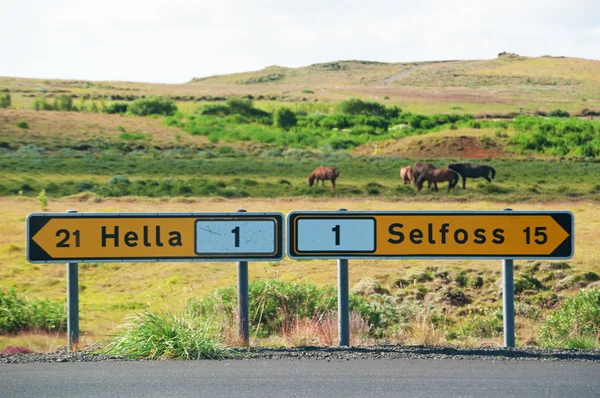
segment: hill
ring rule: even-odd
[[[0,91],[7,90],[27,105],[35,95],[69,94],[79,97],[131,100],[142,96],[165,95],[182,102],[219,101],[231,96],[243,96],[260,101],[313,102],[335,102],[356,96],[400,106],[410,111],[422,113],[455,112],[515,112],[541,110],[565,109],[574,114],[586,108],[600,109],[600,61],[552,56],[528,57],[502,52],[497,58],[488,60],[436,61],[405,63],[390,63],[352,60],[321,63],[298,68],[273,66],[257,71],[197,78],[183,84],[159,84],[124,82],[94,82],[75,80],[58,80],[0,77]]]

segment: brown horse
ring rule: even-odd
[[[412,167],[410,166],[405,166],[400,169],[400,176],[403,181],[405,186],[406,185],[410,184],[413,180],[413,176]]]
[[[417,162],[413,165],[412,170],[413,176],[412,180],[416,187],[416,183],[419,178],[424,172],[435,169],[435,167],[433,164],[429,164]],[[428,181],[428,188],[431,188],[431,183],[432,182]],[[434,182],[435,190],[437,190],[437,183]]]
[[[449,181],[448,191],[456,186],[459,180],[459,175],[455,171],[448,168],[443,169],[433,169],[423,172],[415,184],[419,192],[422,189],[424,180],[429,182],[427,183],[435,183],[435,191],[438,191],[436,182],[442,182]]]
[[[315,179],[317,184],[321,181],[324,188],[324,180],[330,180],[332,184],[332,191],[335,191],[335,182],[340,173],[336,168],[323,166],[319,166],[309,175],[308,180],[309,187],[312,187],[315,182]]]

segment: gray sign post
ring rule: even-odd
[[[514,310],[514,264],[512,259],[502,259],[503,269],[503,316],[504,338],[504,346],[510,348],[515,348],[515,338],[514,319],[515,315]],[[503,211],[512,212],[512,208],[507,208]]]
[[[238,329],[239,337],[245,347],[249,345],[249,296],[248,287],[249,283],[248,272],[248,261],[240,261],[238,264],[237,287],[238,295]],[[237,211],[245,214],[246,210],[241,209]]]
[[[67,351],[70,352],[77,347],[79,339],[79,327],[78,304],[79,300],[78,281],[78,263],[66,263],[67,279],[67,312],[68,310],[67,319]],[[67,213],[77,213],[77,210],[68,210]]]
[[[339,346],[350,346],[349,309],[349,282],[348,259],[337,259],[338,283],[338,334]],[[347,211],[347,209],[339,209],[340,212]]]

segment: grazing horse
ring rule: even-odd
[[[433,164],[429,164],[417,162],[413,165],[412,169],[412,173],[413,175],[412,180],[416,187],[416,181],[419,179],[420,175],[426,171],[435,169],[435,166]],[[431,182],[428,182],[428,188],[431,188]],[[438,184],[434,183],[435,188],[437,191],[437,185]]]
[[[466,187],[466,178],[478,178],[482,177],[491,183],[491,180],[495,178],[496,172],[494,168],[487,165],[478,164],[460,163],[448,165],[448,169],[449,168],[457,172],[462,178],[463,185],[463,189],[467,188]],[[491,171],[491,179],[489,175]]]
[[[426,171],[422,173],[416,182],[416,186],[418,191],[422,189],[424,181],[435,184],[435,191],[439,191],[438,190],[436,182],[442,182],[449,181],[448,191],[449,191],[456,186],[459,180],[459,175],[454,170],[447,168],[444,169],[431,169]]]
[[[336,168],[323,166],[319,166],[309,175],[308,180],[309,187],[312,187],[315,182],[315,179],[317,184],[321,181],[324,188],[324,180],[330,180],[332,184],[332,191],[335,191],[335,182],[340,173]]]
[[[405,166],[400,169],[400,176],[403,181],[405,186],[406,185],[410,184],[413,180],[413,172],[411,166]]]

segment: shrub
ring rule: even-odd
[[[334,137],[327,142],[327,143],[332,149],[337,150],[346,149],[350,149],[360,145],[360,141],[352,137],[345,137],[339,136],[341,137]]]
[[[41,209],[43,211],[47,208],[48,202],[48,198],[46,194],[46,190],[44,189],[42,189],[38,195],[37,199]]]
[[[563,118],[570,117],[570,116],[569,112],[561,110],[562,109],[556,109],[550,112],[549,112],[547,116],[552,117],[556,117]]]
[[[568,299],[552,314],[547,318],[541,329],[540,341],[545,345],[551,347],[581,348],[580,343],[593,341],[595,346],[599,343],[598,338],[600,335],[600,289],[589,289],[587,290],[582,290],[574,297]]]
[[[281,128],[285,130],[289,130],[289,129],[297,124],[297,119],[296,115],[290,108],[284,107],[280,107],[275,113],[274,122],[276,126]]]
[[[208,322],[203,322],[198,318],[187,313],[175,314],[170,313],[154,314],[146,311],[140,315],[135,316],[126,331],[120,335],[115,336],[109,344],[102,350],[104,354],[121,356],[131,359],[160,359],[164,360],[175,359],[193,360],[202,359],[221,359],[232,355],[214,339],[215,332]]]
[[[137,140],[142,140],[150,138],[150,134],[144,133],[138,133],[132,132],[124,131],[119,135],[119,139],[126,140],[126,141]]]
[[[161,115],[172,116],[177,110],[177,106],[168,98],[160,96],[154,96],[156,97],[142,98],[136,100],[128,106],[128,111],[133,114],[138,116]]]
[[[11,105],[11,97],[9,93],[4,94],[6,95],[0,95],[0,108],[9,108]]]
[[[324,315],[335,310],[337,303],[337,291],[332,287],[318,288],[312,284],[283,282],[274,280],[250,281],[249,288],[249,306],[251,325],[255,328],[254,333],[259,337],[265,337],[286,330],[297,320],[320,318]],[[219,289],[200,300],[189,300],[188,305],[188,310],[195,314],[211,316],[215,314],[225,312],[230,318],[234,318],[237,308],[237,296],[234,287],[228,287]],[[367,303],[365,299],[355,294],[349,294],[349,306],[351,311],[357,311],[363,318],[367,318],[372,325],[381,327],[382,315],[377,308]]]
[[[400,109],[397,107],[386,108],[386,106],[373,101],[364,101],[358,98],[354,98],[341,102],[338,106],[341,113],[352,115],[381,116],[390,119],[399,117]]]
[[[198,109],[197,112],[202,115],[210,115],[221,116],[221,117],[225,116],[230,115],[231,111],[231,110],[228,105],[216,104],[210,104]]]
[[[268,112],[255,108],[252,101],[249,99],[245,99],[234,97],[227,99],[227,105],[229,108],[231,114],[239,114],[253,119],[261,117],[270,116]]]
[[[29,354],[34,352],[32,350],[22,346],[6,346],[0,353],[7,355],[25,354]]]
[[[36,97],[34,100],[32,107],[35,110],[54,110],[54,109],[53,105],[47,102],[45,97]]]
[[[26,330],[63,331],[66,329],[66,310],[64,305],[48,300],[39,300],[29,299],[18,295],[14,289],[6,291],[0,290],[0,332],[14,333]]]
[[[16,123],[16,127],[23,129],[29,129],[29,126],[27,122],[23,121],[20,121]]]
[[[482,315],[477,315],[473,316],[471,322],[464,323],[462,327],[464,335],[473,337],[486,338],[500,336],[503,331],[503,313],[502,309],[485,309]]]
[[[128,109],[128,105],[127,103],[119,102],[113,102],[103,107],[103,111],[104,113],[113,114],[121,114],[126,113]]]
[[[524,274],[519,276],[515,277],[514,284],[514,293],[519,294],[527,290],[533,290],[535,291],[544,289],[544,287],[538,279],[534,277],[529,275]]]
[[[54,104],[54,108],[55,110],[64,111],[69,111],[73,110],[73,101],[71,96],[69,95],[60,95],[55,98]]]
[[[118,175],[113,177],[106,183],[109,185],[128,184],[130,184],[131,183],[129,179],[125,176],[121,175]]]

